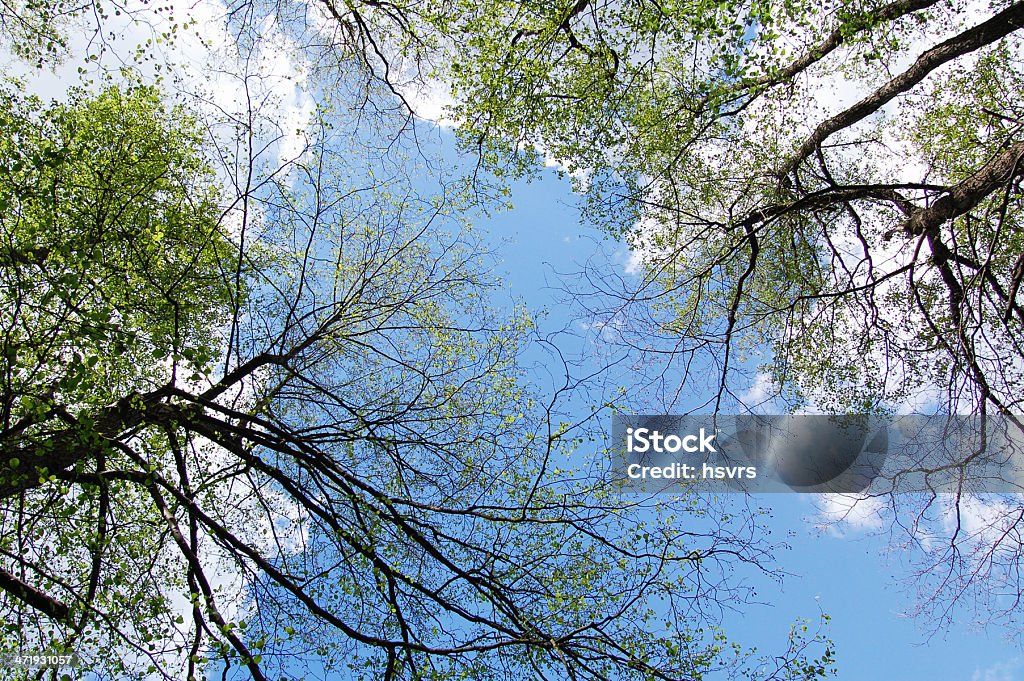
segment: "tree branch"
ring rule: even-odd
[[[914,236],[931,233],[937,230],[940,225],[969,211],[1011,179],[1020,159],[1024,154],[1024,142],[1020,142],[1009,147],[990,160],[975,173],[954,186],[944,195],[927,207],[916,209],[904,224],[903,229],[907,235]]]
[[[71,625],[73,624],[69,607],[0,568],[0,589],[15,597],[34,609],[46,615],[55,621]]]
[[[98,450],[106,440],[116,440],[122,433],[146,423],[161,424],[183,416],[183,407],[162,402],[167,394],[167,387],[141,395],[136,393],[122,399],[115,404],[90,413],[91,423],[83,417],[64,416],[71,421],[68,428],[32,438],[12,438],[1,442],[4,460],[0,465],[0,500],[39,486],[40,471],[45,470],[51,473],[68,469],[81,461],[98,455]],[[11,465],[11,459],[17,459],[17,467]]]
[[[853,106],[820,124],[776,174],[780,177],[784,177],[792,172],[822,144],[829,136],[856,123],[877,111],[896,96],[911,89],[938,67],[956,58],[999,40],[1024,26],[1024,2],[1017,2],[988,20],[924,52],[911,67]]]

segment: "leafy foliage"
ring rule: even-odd
[[[17,600],[4,602],[7,643],[27,638],[46,644],[62,640],[45,622],[47,617],[67,627],[64,642],[119,648],[124,637],[147,642],[165,638],[172,590],[184,582],[161,555],[162,533],[137,489],[115,479],[103,479],[87,492],[71,483],[80,475],[98,475],[123,457],[109,436],[137,425],[123,419],[123,411],[144,405],[142,396],[178,373],[203,374],[220,351],[215,332],[232,296],[228,274],[234,267],[233,249],[219,224],[219,211],[209,169],[200,159],[198,130],[180,111],[166,111],[155,91],[110,89],[93,98],[73,91],[68,104],[46,107],[39,101],[8,90],[3,92],[0,192],[0,228],[3,236],[0,328],[4,358],[2,416],[4,461],[0,464],[0,485],[4,498],[2,554],[4,589]],[[155,457],[167,455],[166,446],[145,432],[130,434],[139,450]],[[17,598],[39,612],[18,608]],[[18,495],[24,489],[41,489],[40,493]]]
[[[906,401],[928,399],[946,410],[962,405],[1010,414],[1020,405],[1019,241],[1014,236],[1019,218],[1020,132],[1019,4],[1002,3],[977,22],[969,23],[948,4],[926,1],[810,3],[471,3],[454,23],[470,38],[447,74],[456,84],[456,114],[464,140],[494,164],[510,162],[523,173],[535,168],[534,148],[558,160],[590,199],[590,214],[616,236],[625,236],[644,267],[638,287],[618,291],[624,303],[604,312],[631,317],[638,332],[626,342],[653,350],[651,361],[666,350],[684,367],[712,362],[721,367],[714,407],[743,382],[744,358],[754,347],[779,394],[834,410],[888,408]]]

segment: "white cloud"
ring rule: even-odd
[[[887,505],[883,499],[851,494],[830,493],[820,495],[818,509],[819,515],[815,523],[819,528],[838,536],[844,536],[846,530],[858,532],[881,530],[884,524]]]
[[[626,240],[629,246],[629,253],[624,263],[623,269],[625,274],[632,275],[639,275],[643,273],[645,266],[671,254],[669,249],[655,245],[663,228],[662,224],[655,218],[645,215],[640,218],[627,236]]]
[[[449,85],[437,78],[429,77],[420,81],[414,80],[397,88],[409,104],[417,118],[433,123],[443,128],[451,129],[459,123],[453,116],[451,108],[455,103]]]
[[[943,530],[950,539],[956,536],[958,545],[986,547],[1001,554],[1006,552],[1015,553],[1023,548],[1019,539],[1010,532],[1017,522],[1020,512],[1019,497],[1015,504],[1003,497],[988,498],[965,494],[958,497],[951,495],[944,495],[946,511],[943,515]],[[979,560],[987,560],[991,558],[986,551],[969,553]]]
[[[612,343],[621,341],[623,332],[628,328],[627,318],[622,313],[616,313],[609,318],[598,320],[591,322],[579,322],[579,326],[583,331],[594,332],[596,338],[605,343]]]
[[[762,371],[758,371],[755,376],[754,380],[748,389],[738,396],[739,401],[749,408],[753,409],[763,405],[774,397],[777,391],[777,386],[770,375]]]
[[[974,672],[971,677],[971,681],[1016,681],[1021,677],[1018,673],[1022,665],[1020,658],[1015,658],[1009,661],[996,663],[989,667],[983,670],[979,669]]]

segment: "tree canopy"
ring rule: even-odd
[[[293,47],[312,55],[325,96],[295,153],[283,153],[284,121],[261,130],[254,77],[237,73],[249,109],[213,124],[151,87],[72,91],[66,104],[47,104],[7,87],[0,103],[0,325],[4,355],[0,475],[0,646],[74,647],[100,676],[289,678],[331,670],[357,678],[696,679],[715,672],[765,679],[810,679],[828,675],[833,655],[826,638],[795,629],[788,648],[767,661],[734,646],[716,626],[719,605],[742,602],[749,590],[730,571],[771,563],[753,517],[690,494],[650,502],[619,494],[591,440],[606,397],[581,417],[565,403],[582,386],[565,365],[565,381],[547,393],[532,383],[520,358],[536,337],[529,313],[495,304],[487,248],[470,225],[481,185],[447,181],[429,189],[392,155],[420,124],[401,114],[394,135],[367,143],[388,159],[366,172],[352,146],[380,132],[371,120],[418,106],[410,87],[441,78],[454,94],[453,117],[465,148],[497,175],[533,172],[541,153],[558,162],[588,199],[588,215],[633,248],[628,271],[588,271],[599,291],[576,300],[625,346],[662,409],[694,396],[708,410],[741,407],[754,372],[787,405],[863,411],[914,404],[1016,417],[1020,402],[1023,248],[1020,235],[1022,5],[1002,1],[985,8],[936,0],[881,2],[505,2],[321,2],[231,2],[225,19],[249,68],[263,32],[276,24]],[[0,20],[16,53],[39,62],[60,54],[73,21],[91,13],[98,33],[121,6],[97,3],[4,5]],[[996,522],[1002,538],[966,552],[956,536],[932,568],[954,564],[936,593],[1013,579],[1020,555],[1012,503]],[[351,132],[331,118],[347,108],[359,123]]]
[[[759,678],[808,679],[826,675],[833,654],[826,639],[797,630],[766,673],[761,658],[729,643],[717,628],[716,607],[747,597],[725,575],[736,559],[769,570],[766,547],[750,533],[749,514],[723,515],[689,497],[652,505],[618,495],[599,465],[565,462],[587,432],[587,421],[561,413],[566,384],[547,395],[527,383],[519,358],[534,325],[525,311],[494,306],[486,251],[464,219],[471,196],[452,183],[433,196],[404,172],[375,175],[353,165],[352,139],[322,121],[313,125],[301,154],[266,168],[257,157],[275,155],[254,125],[230,125],[237,147],[215,137],[185,105],[170,106],[154,88],[134,86],[72,92],[63,104],[45,104],[10,88],[5,91],[0,165],[3,380],[0,480],[0,646],[5,650],[73,649],[99,678],[203,678],[212,673],[264,680],[341,672],[353,678],[695,678],[722,667]],[[218,176],[226,166],[236,173],[233,184]]]
[[[641,285],[622,294],[641,301],[648,320],[629,341],[654,350],[671,349],[682,367],[697,356],[695,381],[711,361],[721,379],[711,392],[712,407],[749,386],[750,350],[781,394],[799,403],[808,400],[836,410],[886,408],[914,399],[1010,414],[1020,409],[1021,245],[1018,237],[1021,142],[1019,36],[1024,10],[1018,3],[994,3],[991,10],[947,2],[658,2],[584,3],[471,3],[456,22],[469,38],[448,73],[455,83],[456,113],[465,140],[499,163],[531,164],[533,148],[559,161],[591,199],[591,215],[628,240],[643,268]]]

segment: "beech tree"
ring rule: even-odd
[[[690,497],[645,505],[604,479],[601,465],[565,459],[587,434],[588,421],[560,413],[570,380],[547,394],[528,382],[518,358],[533,328],[525,312],[494,307],[486,253],[464,220],[468,198],[453,184],[434,197],[403,173],[372,178],[353,169],[351,139],[325,124],[312,126],[307,147],[283,165],[261,166],[257,157],[274,155],[253,127],[236,124],[238,147],[217,146],[187,107],[166,105],[154,88],[135,87],[71,92],[67,103],[49,105],[7,88],[0,116],[0,325],[3,349],[0,484],[0,651],[75,650],[87,671],[101,678],[295,678],[334,671],[355,678],[696,678],[717,668],[757,678],[806,679],[827,675],[832,658],[828,640],[795,630],[789,648],[767,662],[730,645],[717,626],[717,608],[746,597],[727,577],[737,560],[756,568],[768,559],[745,514],[722,515]],[[233,194],[212,167],[214,158],[236,173]],[[70,670],[47,669],[38,678],[64,678]]]

